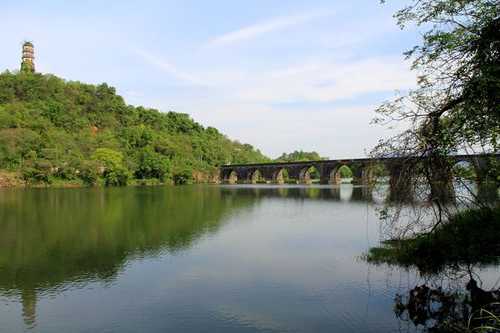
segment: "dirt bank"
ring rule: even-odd
[[[25,185],[24,181],[23,181],[18,173],[0,170],[0,188],[11,187],[21,187]]]

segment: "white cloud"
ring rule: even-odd
[[[330,102],[352,98],[364,94],[391,91],[413,87],[415,83],[415,75],[411,72],[406,64],[392,57],[386,57],[361,60],[347,63],[323,62],[312,63],[264,74],[250,85],[244,85],[238,93],[241,99],[246,101],[257,102],[283,103],[288,102]]]
[[[322,156],[341,158],[361,157],[376,144],[378,139],[395,133],[382,126],[377,126],[370,124],[370,120],[375,116],[374,110],[378,103],[374,102],[359,103],[355,106],[345,105],[307,105],[291,108],[275,106],[264,103],[246,103],[239,100],[230,100],[222,102],[219,96],[214,96],[211,101],[201,101],[194,99],[188,103],[177,104],[174,100],[173,110],[188,112],[198,121],[207,126],[214,126],[233,139],[248,143],[260,149],[269,156],[276,157],[282,153],[298,149],[318,151]],[[173,103],[170,98],[167,103]]]
[[[157,101],[161,109],[168,107],[181,112],[188,112],[198,121],[208,126],[214,126],[234,139],[251,143],[271,156],[277,156],[283,152],[294,149],[315,150],[324,156],[337,157],[361,157],[376,144],[378,138],[387,137],[389,132],[381,127],[370,125],[377,102],[362,99],[368,94],[385,93],[412,87],[415,81],[415,76],[400,57],[378,57],[346,62],[329,61],[324,58],[272,70],[251,71],[247,69],[232,70],[224,69],[205,71],[197,74],[203,81],[211,83],[209,96],[202,99],[196,90],[188,101],[185,97],[166,96],[164,101]],[[348,102],[341,107],[331,103],[347,99],[357,99],[355,103]],[[277,105],[290,102],[290,107]]]
[[[367,94],[391,92],[414,87],[415,83],[415,74],[409,69],[409,65],[404,62],[398,57],[377,57],[350,61],[344,61],[340,62],[319,58],[315,60],[278,69],[253,71],[242,69],[232,71],[223,69],[206,71],[199,74],[205,82],[210,82],[215,94],[219,93],[225,102],[228,98],[241,104],[265,104],[302,102],[321,103],[333,102],[360,97]]]
[[[136,49],[133,51],[149,64],[154,66],[158,68],[164,72],[169,74],[179,80],[193,85],[199,85],[203,86],[208,85],[197,77],[187,73],[180,70],[175,66],[169,62],[151,53],[141,49]]]
[[[263,34],[280,30],[290,27],[305,23],[314,19],[329,16],[333,14],[331,11],[312,11],[307,13],[274,18],[269,20],[254,24],[222,35],[210,40],[208,44],[212,46],[232,44],[245,40],[251,39]]]

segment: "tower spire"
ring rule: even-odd
[[[21,71],[24,72],[28,72],[32,73],[35,72],[34,55],[34,47],[32,42],[27,41],[23,43],[22,50],[22,54]]]

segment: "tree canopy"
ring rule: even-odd
[[[164,113],[154,109],[127,105],[121,96],[117,95],[115,89],[106,84],[94,85],[62,80],[56,76],[22,72],[16,73],[5,72],[0,75],[0,169],[21,172],[27,181],[36,182],[72,181],[92,184],[123,185],[132,180],[152,180],[158,182],[176,181],[182,183],[194,181],[206,181],[216,173],[216,167],[223,164],[236,163],[264,162],[270,160],[250,145],[231,140],[212,127],[204,127],[194,121],[186,114],[171,112]]]
[[[412,62],[412,68],[418,75],[417,86],[406,94],[384,103],[377,109],[378,115],[374,122],[384,124],[395,121],[403,121],[410,126],[396,136],[380,142],[373,152],[375,157],[398,156],[404,159],[400,172],[404,184],[416,188],[425,188],[416,184],[423,180],[430,187],[431,197],[441,212],[447,190],[447,180],[453,170],[453,161],[449,156],[458,153],[499,152],[500,116],[500,2],[485,0],[411,0],[408,5],[396,12],[394,16],[402,29],[412,25],[423,31],[421,43],[404,53]],[[492,160],[487,177],[481,180],[499,181],[499,167]]]
[[[301,150],[299,151],[295,151],[291,153],[284,153],[276,159],[274,160],[277,162],[284,162],[305,161],[311,161],[329,159],[325,157],[321,157],[318,153],[314,151],[310,152],[305,152]]]
[[[419,155],[436,153],[445,154],[467,149],[476,149],[498,151],[498,136],[500,132],[500,5],[499,1],[475,0],[413,0],[410,4],[396,13],[395,18],[402,29],[413,23],[427,30],[423,35],[422,43],[405,52],[406,57],[413,60],[412,68],[419,74],[417,87],[407,95],[384,103],[378,110],[380,117],[376,121],[398,120],[405,119],[411,122],[412,126],[395,140],[391,139],[385,142],[380,146],[407,154]]]

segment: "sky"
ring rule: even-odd
[[[377,0],[254,0],[250,1],[220,0],[185,0],[179,1],[133,0],[89,0],[85,1],[49,0],[44,1],[0,0],[0,71],[19,69],[22,41],[29,40],[34,42],[37,72],[54,74],[69,80],[113,85],[129,104],[185,113],[203,125],[215,127],[232,139],[251,144],[270,157],[297,150],[315,151],[328,158],[352,158],[365,156],[379,139],[388,137],[395,129],[370,124],[377,106],[397,93],[414,87],[416,77],[402,53],[419,42],[419,35],[415,29],[401,30],[391,15],[409,1],[393,0],[383,5]]]

